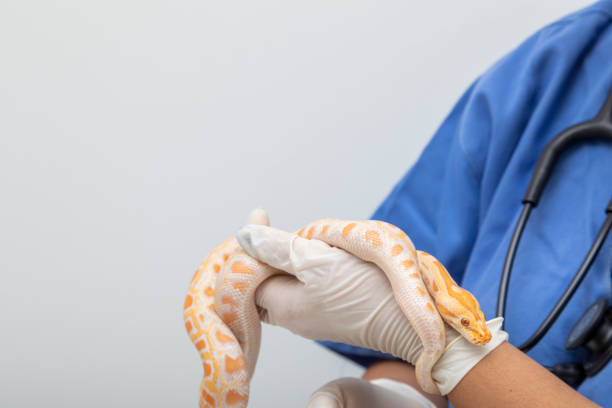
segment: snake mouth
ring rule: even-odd
[[[479,336],[478,337],[473,343],[473,344],[480,345],[484,345],[488,343],[491,339],[491,335],[490,333],[486,333],[486,334]]]
[[[471,334],[470,343],[477,345],[485,345],[490,341],[492,336],[489,330],[485,328],[479,327],[472,327],[471,325],[468,329]]]

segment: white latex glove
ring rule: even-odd
[[[354,378],[342,378],[329,383],[315,391],[307,402],[306,408],[369,408],[374,407],[397,408],[437,408],[434,404],[410,385],[389,379],[377,379],[370,381]]]
[[[503,318],[499,317],[487,321],[487,326],[492,335],[491,339],[487,344],[478,346],[471,343],[463,337],[455,330],[447,326],[447,345],[444,352],[439,360],[434,366],[432,372],[432,377],[436,383],[441,394],[446,395],[451,392],[464,376],[483,358],[502,343],[508,340],[508,334],[501,329]]]
[[[285,271],[289,275],[277,275],[263,282],[256,291],[256,303],[260,308],[260,318],[267,323],[284,327],[301,336],[315,340],[330,340],[355,345],[388,353],[414,364],[421,353],[422,342],[405,317],[394,299],[390,284],[384,274],[376,265],[362,260],[344,251],[317,240],[308,240],[287,232],[261,225],[248,225],[239,231],[236,237],[243,249],[252,256],[273,267]]]
[[[275,276],[262,283],[256,293],[256,303],[260,308],[260,317],[267,323],[284,327],[301,336],[315,340],[330,340],[381,351],[398,357],[414,365],[422,350],[422,342],[395,301],[391,288],[384,274],[376,265],[362,260],[340,249],[332,247],[321,241],[304,239],[295,234],[260,225],[248,225],[240,230],[236,237],[243,249],[253,257],[289,274]],[[489,327],[493,337],[486,346],[474,346],[447,325],[447,348],[431,373],[442,395],[448,394],[472,367],[507,338],[507,334],[500,329],[502,319],[493,319]]]

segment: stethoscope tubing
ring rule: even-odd
[[[528,188],[522,200],[523,207],[510,242],[501,275],[496,312],[497,317],[505,317],[507,298],[511,273],[521,238],[532,210],[536,207],[556,161],[560,154],[576,143],[600,139],[612,141],[612,88],[605,102],[596,117],[592,120],[575,125],[557,135],[545,148],[537,163]],[[605,210],[606,218],[584,260],[576,274],[561,297],[535,332],[522,344],[518,348],[526,352],[535,346],[549,330],[564,309],[584,278],[596,258],[612,227],[612,198]]]

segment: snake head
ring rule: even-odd
[[[459,288],[463,293],[449,301],[444,302],[444,304],[437,304],[437,307],[445,322],[457,331],[464,337],[472,343],[476,345],[483,345],[489,342],[491,338],[491,334],[486,324],[484,315],[480,309],[476,300],[469,291]]]
[[[475,297],[468,291],[460,287],[452,278],[446,269],[434,256],[418,250],[418,257],[424,280],[429,292],[435,300],[438,311],[446,323],[457,331],[470,342],[477,345],[485,345],[491,338],[491,334],[486,324],[485,317]]]
[[[472,343],[478,345],[483,345],[489,342],[491,338],[491,334],[486,324],[484,315],[478,306],[477,307],[475,310],[466,308],[459,318],[454,318],[458,320],[454,328],[458,331]],[[465,291],[469,296],[473,297],[470,292]],[[478,305],[478,303],[474,297],[474,302]],[[461,325],[461,330],[457,327]],[[469,333],[469,337],[465,336]]]

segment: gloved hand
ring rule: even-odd
[[[313,393],[307,403],[306,408],[367,408],[374,407],[397,408],[437,408],[434,404],[419,392],[409,385],[389,379],[377,379],[369,381],[356,378],[341,378],[325,385]]]
[[[277,275],[263,282],[256,291],[256,303],[259,307],[261,319],[267,323],[284,327],[301,336],[315,340],[329,340],[356,345],[389,353],[414,364],[421,353],[422,345],[420,338],[409,324],[395,300],[389,283],[385,275],[376,265],[362,260],[344,251],[317,240],[308,240],[291,233],[260,225],[248,225],[239,231],[236,237],[243,249],[253,257],[275,268],[285,271],[289,275]]]
[[[260,225],[248,225],[240,230],[236,237],[243,249],[253,257],[278,269],[285,271],[289,275],[277,275],[262,283],[256,293],[256,303],[260,308],[260,317],[265,322],[284,327],[299,335],[311,339],[336,341],[389,353],[414,365],[422,350],[422,342],[395,301],[391,288],[384,274],[376,265],[362,260],[344,251],[317,240],[308,240],[291,233]],[[485,347],[472,345],[447,326],[447,348],[432,372],[441,394],[446,395],[477,362],[506,339],[508,335],[500,329],[501,319],[488,322],[493,337]]]

